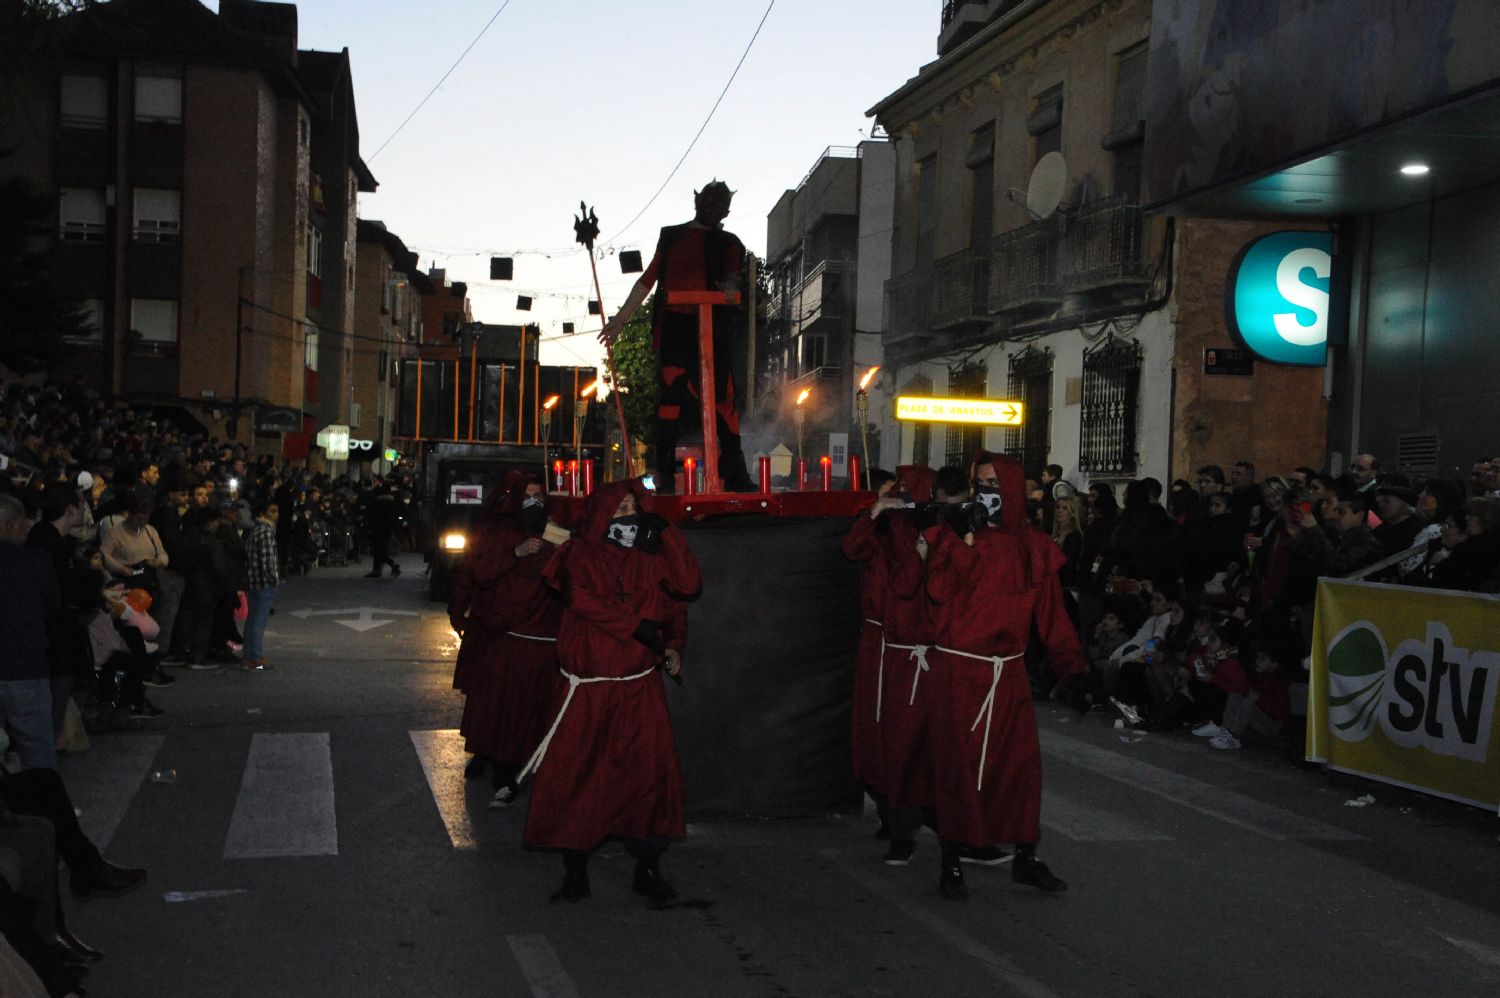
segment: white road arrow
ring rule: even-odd
[[[363,607],[327,610],[311,610],[295,611],[291,615],[303,620],[313,617],[325,616],[344,617],[355,615],[354,619],[338,619],[333,622],[362,633],[396,622],[392,619],[373,619],[376,614],[388,617],[403,616],[420,616],[420,612],[367,607]]]

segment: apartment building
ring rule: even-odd
[[[421,299],[435,290],[425,272],[418,267],[417,255],[407,249],[402,239],[377,220],[358,219],[355,284],[361,290],[355,299],[351,353],[352,404],[348,422],[351,441],[369,441],[369,446],[351,447],[350,461],[377,467],[386,448],[394,446],[401,361],[415,356],[422,336]]]

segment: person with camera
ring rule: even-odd
[[[556,653],[569,687],[551,727],[518,780],[536,771],[523,839],[528,848],[561,851],[566,875],[553,900],[577,902],[591,895],[587,866],[590,854],[607,838],[622,838],[636,862],[631,889],[655,907],[667,907],[679,896],[661,875],[658,862],[670,839],[685,837],[681,770],[659,670],[678,677],[686,638],[687,602],[700,594],[701,569],[681,533],[653,512],[648,492],[638,478],[604,484],[586,499],[580,529],[550,557],[543,576],[565,602]]]
[[[1001,842],[1016,843],[1012,879],[1049,893],[1067,888],[1035,854],[1040,835],[1041,751],[1024,653],[1034,628],[1059,678],[1087,670],[1078,637],[1066,613],[1058,575],[1064,556],[1048,536],[1025,522],[1024,472],[1015,460],[981,451],[974,464],[975,500],[946,511],[944,526],[930,530],[925,590],[934,607],[936,646],[932,649],[929,708],[937,831],[943,844],[939,892],[953,901],[968,898],[960,863],[960,847],[982,848]]]

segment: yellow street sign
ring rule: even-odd
[[[912,396],[899,396],[895,402],[895,417],[903,421],[1010,426],[1021,426],[1023,419],[1023,403],[1009,400],[978,398],[936,398]]]

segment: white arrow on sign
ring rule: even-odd
[[[358,615],[353,619],[340,619],[333,622],[359,632],[365,632],[395,622],[391,619],[374,619],[375,614],[386,616],[420,616],[420,612],[377,608],[363,607],[328,610],[311,610],[295,611],[291,615],[304,620],[313,617]]]

